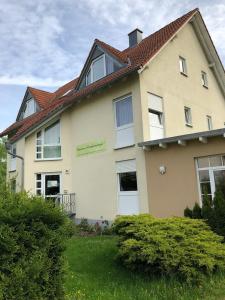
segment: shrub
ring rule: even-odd
[[[220,184],[220,187],[217,187],[213,201],[211,199],[208,195],[204,195],[203,200],[202,208],[200,208],[197,202],[192,210],[187,207],[184,211],[184,216],[195,219],[199,219],[201,218],[205,219],[207,223],[214,232],[222,236],[224,236],[223,237],[225,241],[225,203],[224,186]]]
[[[156,219],[149,215],[140,215],[138,216],[125,216],[117,218],[113,226],[115,231],[120,237],[118,245],[118,257],[124,265],[133,270],[138,270],[152,274],[165,275],[169,276],[174,275],[188,281],[199,280],[205,274],[209,274],[217,270],[225,270],[225,246],[221,242],[222,238],[212,232],[204,221],[200,220],[195,220],[187,218],[180,218],[176,217],[165,219]]]
[[[30,196],[25,193],[15,194],[5,190],[0,192],[0,257],[0,299],[9,300],[22,300],[27,299],[32,300],[59,299],[63,299],[64,295],[63,284],[65,267],[63,254],[66,241],[72,233],[72,225],[68,218],[57,208],[53,207],[53,204],[48,203],[40,198]]]

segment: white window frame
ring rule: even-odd
[[[60,185],[59,190],[60,190],[59,194],[63,193],[62,192],[62,173],[60,172],[54,172],[50,173],[52,172],[44,173],[39,172],[35,173],[35,195],[37,196],[41,196],[45,198],[57,197],[55,196],[57,195],[47,196],[45,194],[45,177],[49,175],[59,175]],[[41,182],[41,188],[37,188],[37,182]],[[40,174],[41,176],[41,180],[37,180],[37,175]],[[41,190],[41,195],[39,195],[37,194],[37,190]]]
[[[23,114],[23,118],[26,118],[30,116],[36,112],[37,110],[37,105],[35,100],[33,99],[35,98],[30,98],[30,99],[26,101],[25,106],[25,108]],[[32,101],[33,103],[33,110],[30,114],[30,111],[27,115],[26,112],[28,106]]]
[[[213,128],[212,117],[209,115],[206,116],[207,122],[208,131],[209,130],[213,130]]]
[[[127,94],[129,95],[126,95],[114,100],[113,102],[114,110],[114,119],[116,134],[116,144],[115,149],[120,148],[128,147],[134,145],[134,142],[128,144],[123,146],[118,145],[117,134],[120,131],[126,129],[133,129],[134,127],[134,121],[133,104],[133,99],[132,94]],[[131,123],[120,126],[117,126],[117,122],[116,107],[116,103],[117,103],[124,100],[128,98],[129,97],[131,97],[132,112],[132,116],[133,122]],[[134,137],[133,135],[133,139],[134,141]],[[134,136],[134,131],[133,134]]]
[[[61,136],[61,124],[60,120],[59,120],[52,123],[40,130],[36,133],[36,143],[35,160],[38,161],[42,161],[47,160],[45,161],[57,160],[61,160],[62,158],[62,153]],[[55,123],[59,122],[60,140],[60,144],[52,145],[44,144],[44,134],[46,129],[52,125],[57,124]],[[61,148],[61,156],[59,157],[48,158],[44,158],[44,147],[46,147],[47,146],[60,146]],[[38,146],[39,147],[41,148],[41,151],[37,151]],[[39,153],[41,156],[39,159],[37,156]],[[40,133],[40,138],[38,138],[38,134]],[[41,143],[39,146],[38,141],[42,142]]]
[[[192,112],[190,107],[184,106],[184,110],[185,124],[186,126],[191,127],[193,126],[192,117]],[[186,111],[187,111],[189,115],[189,120],[190,118],[189,122],[186,118]]]
[[[12,156],[11,154],[9,160],[10,161],[9,166],[9,171],[12,172],[16,171],[16,166],[17,158]],[[11,153],[16,154],[17,152],[17,150],[16,143],[15,143],[11,145]]]
[[[199,157],[195,158],[195,163],[197,176],[198,190],[199,194],[199,198],[200,206],[202,206],[202,196],[200,182],[199,171],[209,171],[209,176],[210,184],[212,199],[214,198],[215,194],[216,188],[215,184],[214,171],[225,171],[225,166],[223,163],[222,157],[225,156],[225,154],[222,154],[218,155],[213,155],[205,157],[203,158],[208,158],[208,161],[210,157],[217,156],[221,157],[222,166],[210,166],[210,162],[208,167],[199,167],[198,164],[198,159],[204,157]]]
[[[187,74],[187,63],[185,58],[181,56],[179,56],[179,65],[180,73],[186,76],[187,76],[188,72]]]
[[[103,57],[103,61],[104,75],[102,78],[106,76],[106,59],[105,54],[102,54],[96,58],[92,61],[87,73],[85,77],[85,80],[86,86],[94,82],[96,82],[94,81],[93,80],[93,64],[97,61]],[[90,70],[91,74],[91,81],[89,84],[87,78],[87,74],[88,74]],[[98,80],[95,80],[97,81],[101,79],[100,77]]]
[[[206,72],[205,71],[201,71],[201,75],[202,85],[203,87],[208,88],[208,77]]]

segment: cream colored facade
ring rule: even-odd
[[[149,127],[148,98],[148,92],[155,94],[163,98],[163,108],[165,137],[179,135],[208,130],[206,116],[211,115],[214,129],[223,127],[225,120],[225,100],[198,40],[191,24],[186,24],[166,46],[136,75],[131,75],[124,80],[116,83],[111,87],[84,99],[79,103],[61,113],[55,120],[60,119],[61,133],[62,159],[37,161],[35,157],[36,141],[36,134],[39,129],[20,139],[17,143],[17,154],[23,156],[25,160],[25,171],[24,186],[26,190],[35,193],[35,174],[40,173],[61,173],[61,193],[76,193],[76,209],[78,218],[98,219],[105,219],[112,220],[118,213],[118,192],[116,168],[116,162],[135,158],[137,166],[137,176],[139,207],[139,213],[151,213],[161,216],[170,214],[164,208],[155,203],[157,200],[155,183],[158,187],[157,180],[162,181],[156,175],[153,181],[155,184],[147,182],[147,175],[146,164],[149,169],[150,157],[146,160],[144,152],[136,143],[151,139]],[[114,100],[128,94],[132,94],[135,146],[115,150],[115,117],[113,104]],[[82,156],[76,156],[76,146],[99,139],[104,139],[106,143],[106,150]],[[191,107],[192,113],[193,127],[186,127],[184,119],[184,106]],[[179,56],[185,57],[187,64],[188,76],[183,76],[179,70]],[[207,72],[209,88],[203,88],[201,81],[201,71]],[[20,162],[17,162],[18,168],[17,185],[20,186],[21,180]],[[179,215],[182,208],[178,205],[176,211]],[[193,195],[193,202],[197,198],[195,189]],[[8,176],[15,176],[15,171]],[[156,168],[154,161],[150,162]],[[54,120],[49,120],[50,125]],[[187,201],[184,197],[182,201]]]

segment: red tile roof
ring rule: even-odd
[[[37,102],[41,109],[42,108],[46,108],[54,97],[55,96],[54,93],[49,92],[41,90],[36,88],[30,87],[28,87],[28,89]]]
[[[21,121],[14,123],[0,134],[2,136],[9,134],[13,129],[17,129],[17,131],[10,140],[14,141],[30,130],[34,128],[40,123],[51,116],[55,112],[63,108],[71,105],[83,97],[91,93],[93,93],[97,90],[111,84],[117,80],[135,71],[144,66],[177,32],[182,26],[192,18],[194,14],[198,12],[198,9],[194,9],[161,29],[142,40],[138,45],[121,51],[103,42],[96,39],[95,43],[99,45],[118,59],[127,64],[119,70],[79,90],[75,90],[79,78],[74,79],[58,89],[54,93],[50,93],[39,90],[33,88],[29,88],[31,92],[36,98],[40,106],[44,109]],[[65,93],[69,93],[66,96]]]

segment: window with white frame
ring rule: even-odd
[[[61,151],[60,130],[60,123],[58,120],[57,122],[38,132],[36,138],[36,159],[54,159],[61,158]]]
[[[205,157],[201,157],[196,159],[196,164],[198,176],[200,196],[201,200],[206,196],[213,200],[216,189],[219,188],[225,191],[225,154],[221,155],[218,155]]]
[[[9,171],[15,171],[16,169],[16,157],[12,155],[10,157],[10,164]],[[15,155],[17,154],[16,144],[12,144],[11,147],[11,153]]]
[[[164,130],[163,111],[163,101],[162,97],[156,95],[151,93],[148,93],[148,104],[149,120],[150,134],[150,138],[151,140],[160,139],[164,137]]]
[[[116,134],[116,147],[114,148],[119,148],[129,146],[134,144],[133,119],[132,95],[129,95],[114,101],[115,116]]]
[[[37,111],[37,108],[35,100],[33,98],[29,100],[28,100],[25,105],[24,113],[23,114],[23,118],[25,118],[31,115]]]
[[[187,66],[186,59],[180,56],[179,59],[179,63],[180,73],[184,75],[187,75]]]
[[[203,71],[201,71],[201,75],[202,85],[207,88],[208,88],[208,82],[207,73]]]
[[[192,126],[192,119],[191,108],[187,107],[184,107],[185,122],[186,126]]]
[[[94,82],[100,79],[105,76],[106,76],[106,69],[105,64],[106,66],[105,60],[105,56],[104,54],[100,56],[93,60],[86,76],[86,85],[90,85],[89,84]]]
[[[61,174],[57,173],[40,173],[36,174],[36,195],[41,195],[46,198],[55,198],[60,193],[61,187]]]
[[[212,117],[208,115],[206,116],[207,122],[207,124],[208,130],[212,130],[213,129],[212,118]]]

